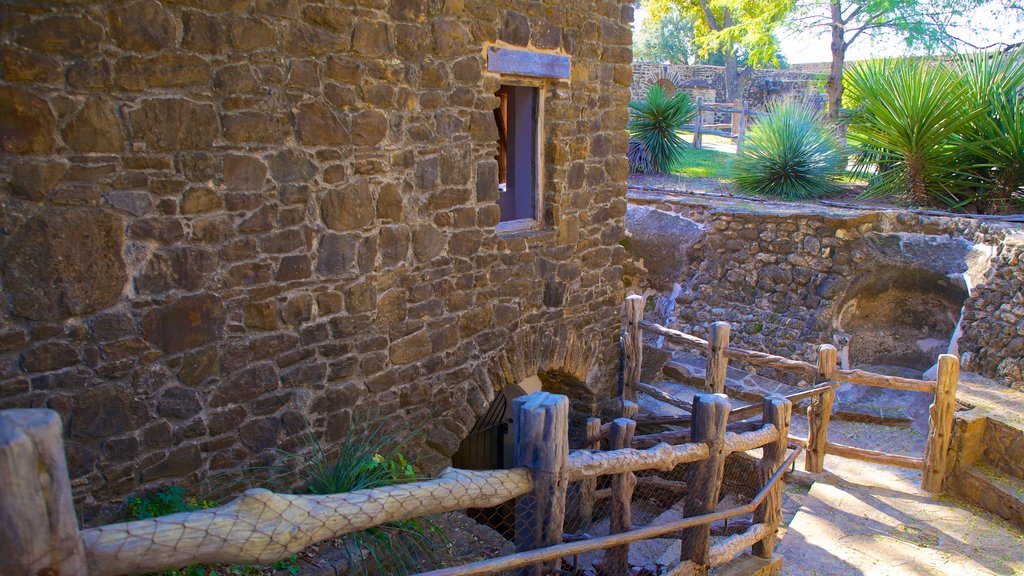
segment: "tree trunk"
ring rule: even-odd
[[[831,42],[830,46],[832,57],[829,76],[826,84],[827,102],[827,117],[834,124],[841,147],[845,150],[846,140],[846,125],[840,122],[840,114],[844,90],[843,75],[847,45],[845,39],[845,23],[842,18],[842,7],[839,0],[831,0],[830,4],[831,14]]]
[[[730,45],[723,53],[725,64],[725,80],[726,96],[725,101],[729,102],[733,102],[737,100],[741,97],[741,87],[737,59],[733,49]]]

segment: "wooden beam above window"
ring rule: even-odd
[[[488,50],[488,71],[494,73],[533,77],[568,79],[570,75],[570,66],[571,60],[569,56],[497,47],[492,46]]]

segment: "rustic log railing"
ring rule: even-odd
[[[660,443],[648,449],[629,448],[636,422],[622,417],[611,424],[612,451],[568,450],[568,397],[540,392],[513,400],[516,469],[483,471],[448,469],[432,480],[330,495],[277,494],[263,489],[250,489],[229,504],[210,509],[78,530],[72,506],[59,417],[50,410],[0,410],[0,517],[11,521],[0,527],[0,574],[58,573],[64,576],[95,576],[158,571],[199,563],[272,563],[315,543],[391,522],[470,508],[489,508],[516,498],[515,555],[432,572],[436,574],[488,574],[516,567],[521,574],[547,574],[556,569],[555,560],[585,551],[606,550],[603,566],[619,569],[627,562],[629,542],[682,530],[683,565],[698,575],[765,539],[767,543],[753,551],[764,556],[776,531],[781,513],[778,491],[788,433],[790,402],[780,396],[764,400],[761,425],[739,433],[725,429],[731,405],[724,395],[698,395],[695,399],[694,442],[675,445]],[[676,523],[633,529],[630,523],[630,496],[636,483],[634,471],[667,470],[693,462],[688,492],[686,509],[697,515]],[[562,544],[568,484],[608,475],[613,476],[611,536]],[[748,505],[716,512],[725,455],[763,446],[766,454],[758,470],[762,481],[759,495]],[[711,547],[707,538],[710,522],[753,512],[757,522],[744,532]],[[599,423],[591,419],[587,428],[597,429]]]
[[[691,349],[705,352],[707,356],[706,385],[711,391],[723,385],[728,360],[734,360],[755,366],[804,375],[825,383],[817,387],[786,397],[794,403],[806,398],[813,398],[807,412],[809,433],[807,439],[789,438],[806,448],[805,470],[816,473],[822,472],[826,453],[871,462],[923,470],[921,488],[931,492],[941,492],[948,465],[947,459],[955,408],[955,397],[959,374],[959,359],[952,354],[939,355],[937,381],[930,381],[878,374],[858,369],[844,370],[836,367],[838,353],[834,346],[824,344],[819,346],[817,363],[812,363],[728,346],[728,324],[720,322],[713,323],[707,340],[645,320],[639,319],[627,323],[626,341],[642,342],[644,330]],[[892,389],[931,393],[935,397],[931,406],[927,439],[923,458],[893,454],[835,443],[828,440],[828,428],[835,396],[835,387],[841,382]],[[638,380],[635,385],[638,389],[674,406],[687,410],[685,402]],[[639,417],[639,424],[687,425],[692,421],[690,417]],[[642,445],[658,439],[657,435],[637,435],[633,441]],[[664,439],[683,437],[684,431],[664,432]],[[625,370],[629,372],[631,357],[627,356]],[[750,407],[733,411],[742,413]],[[631,356],[639,360],[640,353]]]
[[[683,129],[693,129],[693,147],[698,150],[702,148],[703,134],[710,134],[736,140],[737,148],[742,147],[746,134],[750,117],[754,117],[767,115],[767,113],[752,110],[744,99],[729,103],[704,102],[703,98],[698,97],[696,104],[696,114],[692,125],[684,125]],[[725,124],[705,124],[702,113],[707,111],[725,113],[730,114],[730,122]],[[728,128],[728,130],[721,130],[717,128]]]

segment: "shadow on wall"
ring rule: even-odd
[[[833,322],[836,331],[849,336],[849,361],[851,365],[886,365],[904,367],[923,371],[931,367],[938,355],[948,350],[968,294],[967,285],[961,276],[951,277],[919,268],[889,265],[866,272],[848,288]]]

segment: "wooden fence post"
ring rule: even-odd
[[[694,396],[691,431],[693,442],[706,442],[709,448],[709,455],[707,459],[690,464],[686,481],[690,488],[685,498],[684,507],[687,516],[695,516],[713,512],[717,506],[724,474],[725,457],[724,448],[726,428],[731,407],[727,396],[720,394],[699,394]],[[709,567],[710,524],[684,529],[681,536],[680,562],[691,561],[697,574],[706,574]]]
[[[582,533],[589,529],[592,523],[594,507],[596,498],[596,478],[589,478],[570,484],[568,489],[565,531],[571,533]],[[592,417],[586,419],[585,430],[585,441],[582,447],[588,450],[601,450],[601,419]]]
[[[86,558],[79,533],[63,446],[61,418],[55,411],[35,409],[0,410],[0,526],[0,574],[83,576],[87,574]]]
[[[637,385],[640,380],[642,357],[642,330],[639,323],[643,318],[644,300],[642,296],[634,294],[626,297],[625,301],[626,333],[624,347],[623,400],[637,402]]]
[[[784,397],[773,395],[763,399],[763,423],[775,425],[779,432],[778,439],[774,442],[764,445],[762,457],[757,466],[757,474],[761,487],[766,486],[772,476],[785,460],[787,449],[789,428],[792,410],[792,403]],[[782,492],[783,485],[778,481],[771,489],[764,500],[754,511],[753,522],[767,524],[773,528],[763,539],[752,546],[752,554],[764,558],[772,558],[777,536],[777,529],[781,520]]]
[[[637,482],[635,474],[631,472],[612,475],[611,488],[611,500],[609,522],[609,534],[628,532],[631,528],[631,504],[633,492]],[[600,573],[615,576],[629,573],[628,555],[630,545],[626,544],[607,549],[601,564]],[[636,427],[636,422],[626,418],[619,418],[612,422],[609,442],[611,450],[630,448]]]
[[[634,419],[639,412],[639,405],[636,403],[628,400],[623,402],[622,411],[622,418]]]
[[[727,322],[714,322],[710,328],[708,344],[705,386],[710,393],[720,394],[725,392],[725,384],[728,360],[725,354],[729,344],[730,326]]]
[[[702,141],[701,132],[703,124],[702,115],[702,108],[703,100],[701,96],[697,98],[696,114],[694,122],[694,126],[693,145],[694,149],[699,150],[702,148]]]
[[[730,118],[731,123],[730,130],[731,134],[735,136],[739,134],[742,115],[742,100],[737,99],[732,102],[732,107],[733,111]]]
[[[828,389],[813,398],[810,405],[807,409],[808,427],[808,438],[807,449],[805,453],[805,471],[813,473],[822,473],[827,444],[827,431],[834,402],[835,394],[834,389]],[[831,380],[836,368],[838,356],[838,351],[833,345],[823,344],[818,347],[818,375],[819,379]]]
[[[955,409],[955,397],[959,379],[960,370],[959,359],[954,355],[944,354],[939,356],[937,378],[934,401],[930,408],[929,431],[924,454],[925,466],[920,487],[925,491],[934,492],[942,491],[948,463],[948,455]]]
[[[531,492],[516,500],[515,536],[516,550],[520,552],[561,543],[564,525],[567,479],[565,468],[568,463],[568,398],[564,395],[536,392],[513,400],[516,466],[530,469],[533,477],[533,488]],[[519,573],[525,576],[541,576],[555,569],[556,560],[522,569]]]
[[[746,136],[747,128],[747,122],[749,111],[747,102],[745,100],[741,100],[739,123],[737,141],[737,152],[742,148]]]

